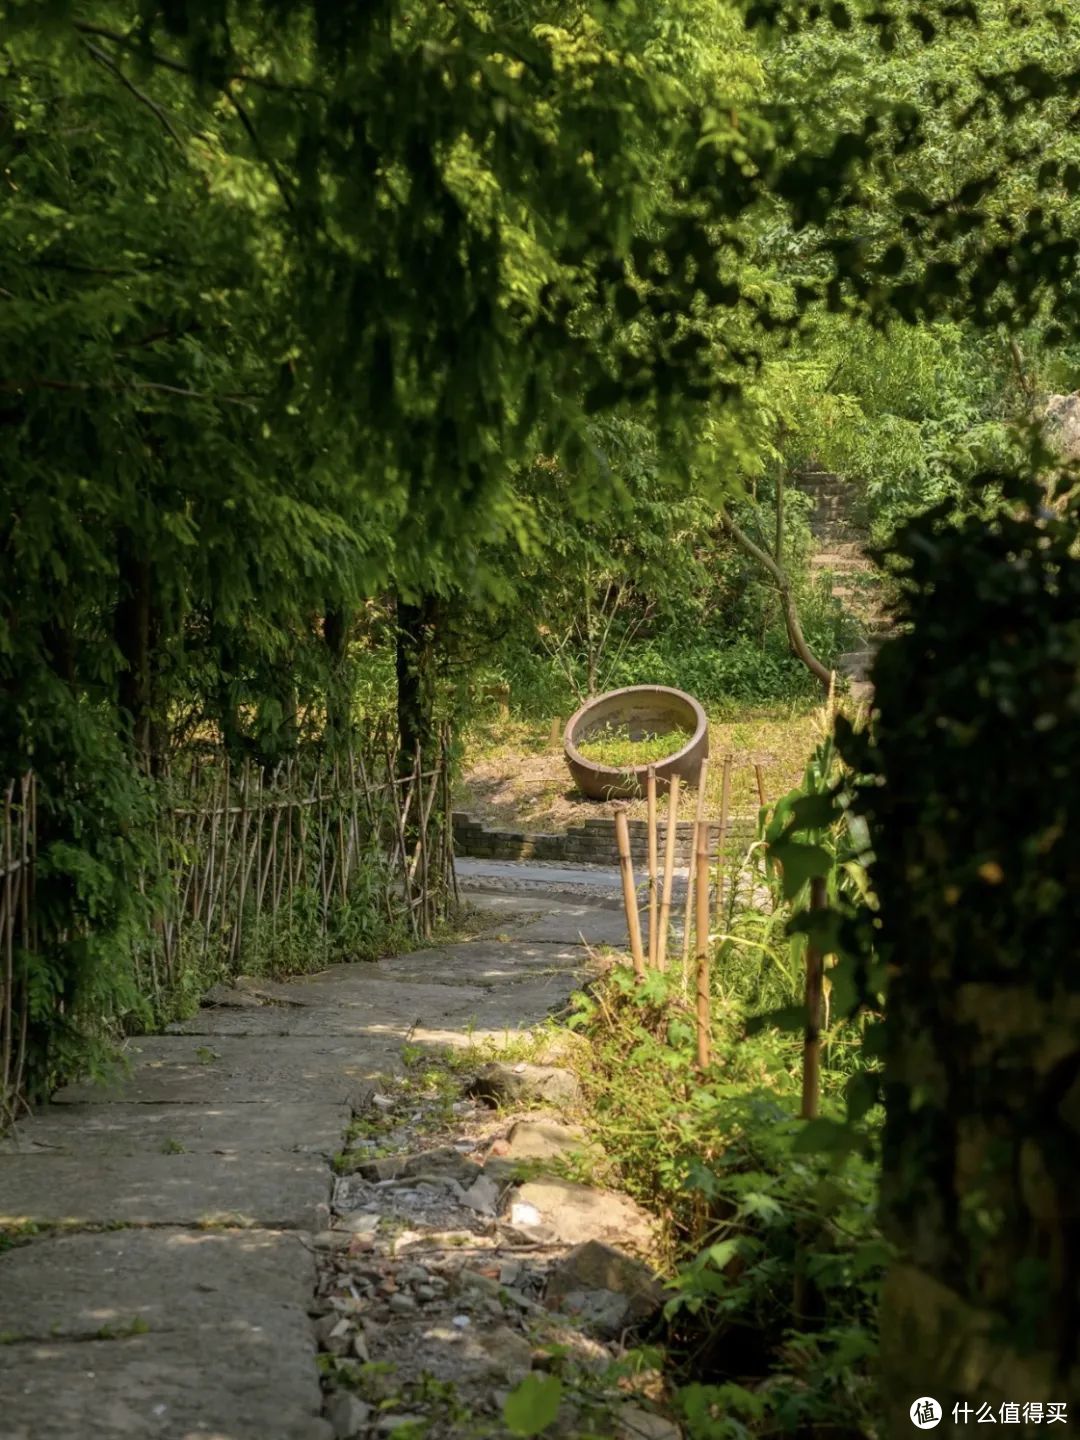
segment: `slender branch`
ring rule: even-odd
[[[768,552],[760,547],[722,510],[719,515],[721,523],[738,545],[768,573],[775,582],[781,598],[789,640],[793,651],[828,692],[831,683],[831,673],[816,657],[810,649],[803,634],[787,574]]]
[[[161,105],[132,82],[124,73],[118,64],[105,52],[88,40],[84,39],[83,44],[88,53],[99,63],[113,74],[127,90],[154,114],[180,149],[184,150],[184,141]]]
[[[259,157],[267,166],[271,173],[281,197],[290,213],[295,213],[295,204],[284,176],[276,163],[264,146],[247,111],[233,91],[228,83],[223,92],[235,110]]]
[[[137,53],[160,67],[189,76],[194,73],[190,66],[145,46],[138,39],[106,27],[83,21],[74,21],[74,28],[83,35],[91,35],[107,40]],[[225,77],[227,82],[240,81],[278,92],[313,95],[325,99],[325,92],[311,86],[280,81],[242,69]]]
[[[118,393],[141,391],[158,392],[186,398],[249,406],[254,405],[257,397],[238,395],[213,395],[167,384],[155,382],[135,381],[125,384],[94,383],[65,381],[34,377],[26,380],[0,381],[0,392],[20,392],[30,389],[45,389],[64,392],[81,392],[104,391]]]

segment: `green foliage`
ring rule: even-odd
[[[558,1376],[531,1371],[508,1395],[503,1406],[503,1421],[514,1436],[539,1436],[556,1420],[563,1389],[562,1383]]]
[[[605,1149],[620,1168],[622,1182],[668,1222],[675,1272],[666,1311],[669,1347],[679,1380],[678,1403],[691,1440],[712,1440],[834,1426],[869,1434],[877,1423],[874,1380],[878,1293],[889,1250],[875,1224],[879,1079],[845,964],[879,979],[873,948],[876,903],[868,887],[866,826],[850,814],[850,782],[828,732],[808,762],[804,784],[762,812],[761,836],[729,878],[725,911],[711,958],[713,1064],[705,1075],[696,1070],[694,1018],[682,975],[649,973],[643,985],[619,966],[600,997],[582,998],[574,1024],[591,1039],[586,1082]],[[837,956],[828,969],[822,1044],[823,1115],[810,1123],[797,1119],[806,945],[810,937]],[[824,878],[826,910],[808,910],[808,881]]]
[[[1043,487],[1004,473],[983,477],[989,493],[1003,496],[988,514],[955,520],[942,508],[908,525],[895,542],[904,631],[882,649],[874,674],[880,715],[872,733],[842,736],[843,753],[863,776],[852,805],[872,831],[883,950],[892,971],[881,1047],[886,1104],[884,1217],[909,1262],[980,1310],[994,1313],[1001,1341],[1019,1351],[1061,1354],[1073,1284],[1054,1260],[1072,1184],[1060,1159],[1074,1142],[1066,1089],[1076,1072],[1076,967],[1070,963],[1077,923],[1075,736],[1079,705],[1080,508],[1074,486],[1050,503]]]

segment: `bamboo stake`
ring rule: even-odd
[[[0,1044],[3,1065],[0,1095],[0,1119],[13,1115],[15,1092],[13,1032],[14,1008],[14,949],[13,942],[14,920],[15,866],[13,859],[11,810],[14,784],[11,780],[4,795],[3,822],[3,845],[0,853],[3,863],[4,892],[2,909],[0,909],[0,935],[3,939],[5,974]]]
[[[240,849],[240,867],[236,916],[230,956],[230,966],[238,964],[241,952],[244,912],[247,884],[249,872],[247,837],[248,833],[250,774],[248,761],[246,759],[241,772],[240,821],[239,845]]]
[[[658,937],[658,848],[657,825],[657,794],[655,765],[649,765],[647,771],[647,822],[649,915],[648,934],[648,965],[654,968],[657,963]]]
[[[708,758],[702,760],[699,775],[697,791],[696,818],[691,838],[690,861],[685,908],[683,941],[682,950],[683,985],[684,995],[688,985],[688,972],[691,941],[696,872],[696,848],[697,826],[704,819],[705,795],[708,766]]]
[[[227,753],[223,765],[224,787],[224,804],[226,811],[223,821],[224,834],[223,841],[223,870],[222,913],[221,922],[218,927],[218,935],[219,945],[226,933],[226,921],[233,892],[229,871],[231,836],[233,821],[229,809],[231,798],[231,771]]]
[[[391,783],[388,787],[388,791],[396,824],[398,850],[401,863],[401,877],[405,910],[413,937],[420,938],[413,905],[405,829],[405,820],[399,800],[397,786]],[[394,761],[388,750],[388,773],[392,778]],[[411,789],[407,798],[411,801]]]
[[[637,979],[643,979],[645,971],[636,894],[631,857],[627,817],[625,811],[620,808],[615,812],[615,829],[620,862],[624,903],[627,919],[633,965]]]
[[[381,842],[381,824],[375,809],[373,794],[362,752],[355,756],[350,742],[349,753],[350,767],[355,780],[358,767],[364,801],[368,816],[372,839],[377,848]],[[388,919],[392,925],[394,917],[393,901],[389,882],[383,884],[383,897]]]
[[[348,875],[343,808],[343,797],[340,779],[338,760],[335,756],[334,765],[334,782],[337,793],[337,832],[340,857],[339,872],[339,879],[341,894],[341,902],[344,907],[348,901]]]
[[[445,826],[447,835],[447,860],[455,907],[460,906],[460,896],[456,873],[453,834],[453,818],[449,747],[447,737],[444,736],[443,749]]]
[[[817,1117],[820,1082],[821,1017],[824,971],[824,953],[814,944],[808,943],[806,955],[806,981],[805,998],[806,1016],[804,1038],[801,1117],[806,1120]],[[811,878],[810,891],[810,909],[816,911],[824,909],[826,904],[826,879],[820,876]]]
[[[720,823],[718,841],[716,891],[715,898],[716,914],[718,918],[722,916],[724,895],[726,852],[726,840],[729,814],[730,786],[733,758],[730,752],[724,755],[722,778]]]
[[[759,763],[755,763],[754,767],[760,807],[764,807],[767,803],[765,792],[762,767]]]
[[[697,868],[696,881],[696,1001],[697,1063],[699,1070],[706,1071],[711,1063],[711,1037],[710,1033],[711,1003],[709,980],[709,885],[708,824],[704,819],[697,821],[696,836]]]
[[[287,876],[289,926],[291,931],[295,914],[294,893],[294,871],[293,852],[294,846],[293,835],[297,812],[294,805],[290,804],[285,843],[285,861]],[[296,764],[291,758],[287,770],[287,781],[290,797],[294,800],[297,787]]]
[[[674,862],[677,836],[677,820],[680,780],[678,774],[673,774],[670,781],[667,826],[665,846],[663,889],[659,923],[658,944],[656,962],[657,968],[663,972],[666,968],[666,957],[671,910]]]

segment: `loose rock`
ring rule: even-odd
[[[682,1432],[674,1422],[635,1406],[628,1405],[620,1407],[616,1419],[617,1427],[613,1440],[681,1440]]]
[[[515,1123],[509,1133],[505,1158],[509,1161],[546,1161],[564,1159],[581,1154],[587,1147],[587,1133],[579,1126],[570,1126],[551,1121],[522,1120]]]
[[[549,1305],[559,1303],[583,1292],[614,1294],[625,1300],[624,1317],[620,1326],[642,1323],[656,1313],[663,1304],[664,1292],[661,1284],[649,1266],[612,1246],[593,1240],[579,1245],[554,1266],[548,1276],[545,1298]]]
[[[631,1199],[618,1193],[562,1180],[551,1179],[530,1182],[520,1187],[515,1205],[529,1205],[539,1212],[542,1223],[551,1228],[557,1242],[574,1245],[597,1239],[643,1254],[649,1254],[656,1246],[657,1221]]]
[[[468,1189],[463,1192],[461,1198],[463,1203],[480,1214],[495,1216],[500,1192],[499,1185],[491,1178],[482,1175],[476,1179]]]
[[[366,1426],[372,1413],[371,1407],[349,1392],[339,1390],[330,1397],[325,1408],[325,1415],[331,1426],[336,1440],[353,1440]]]
[[[492,1062],[482,1067],[469,1085],[466,1093],[493,1105],[514,1105],[544,1103],[557,1106],[574,1107],[581,1103],[582,1095],[578,1081],[571,1072],[557,1067],[522,1064],[513,1065],[503,1062]]]

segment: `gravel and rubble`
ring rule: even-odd
[[[501,1415],[508,1394],[533,1370],[560,1373],[564,1396],[552,1437],[601,1436],[673,1440],[680,1432],[650,1406],[647,1375],[630,1384],[618,1365],[628,1348],[647,1335],[663,1304],[663,1289],[647,1259],[659,1244],[655,1221],[626,1197],[558,1173],[590,1153],[584,1131],[559,1110],[496,1111],[479,1099],[418,1098],[404,1083],[368,1094],[352,1128],[364,1132],[341,1153],[333,1194],[331,1229],[315,1239],[320,1276],[313,1314],[327,1399],[325,1414],[339,1440],[373,1440],[386,1434],[440,1440],[509,1436]],[[524,1081],[541,1067],[500,1065],[483,1067],[489,1078],[498,1068]],[[539,1096],[551,1092],[552,1067],[544,1067]],[[557,1093],[576,1094],[567,1071]]]

